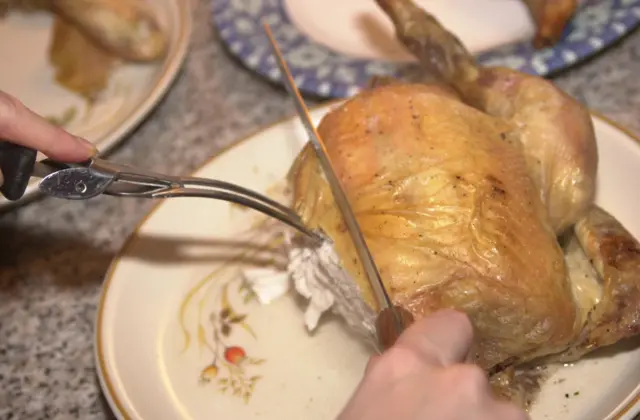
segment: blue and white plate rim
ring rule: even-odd
[[[386,61],[362,59],[345,56],[315,42],[297,28],[288,15],[284,0],[212,0],[212,20],[228,50],[247,67],[273,82],[280,83],[280,73],[272,56],[262,28],[263,21],[269,24],[287,61],[297,85],[303,92],[323,97],[343,98],[351,96],[361,90],[372,77],[378,75],[400,75],[414,65],[390,63]],[[480,64],[505,66],[541,76],[547,76],[573,66],[611,45],[640,25],[640,0],[584,0],[580,10],[569,25],[561,41],[553,47],[535,51],[528,41],[500,47],[478,55]]]

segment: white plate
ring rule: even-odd
[[[230,262],[231,256],[243,250],[240,232],[248,229],[260,216],[232,205],[211,200],[177,199],[161,203],[145,220],[114,262],[106,279],[98,313],[95,351],[101,384],[118,418],[154,419],[330,419],[336,415],[360,379],[369,354],[367,350],[346,332],[337,320],[328,321],[313,337],[308,335],[303,325],[301,308],[293,294],[264,307],[254,302],[244,303],[239,288],[238,265]],[[533,420],[558,419],[576,420],[629,419],[640,410],[640,346],[627,346],[562,369],[547,383],[532,413]],[[216,157],[198,171],[197,175],[228,180],[264,192],[283,178],[306,137],[298,120],[287,120],[257,133]],[[594,118],[600,151],[600,167],[598,203],[617,217],[636,237],[640,237],[640,220],[637,216],[640,200],[635,183],[640,177],[640,146],[630,135],[599,118]],[[244,321],[256,334],[256,339],[240,324],[235,324],[225,343],[214,340],[210,313],[220,314],[222,307],[221,293],[227,284],[230,302],[236,312],[248,316]],[[258,378],[247,402],[231,392],[221,393],[231,373],[247,380]],[[226,369],[223,347],[230,348],[231,360],[242,351],[250,358],[265,361],[259,364],[245,363],[240,370]],[[311,113],[317,123],[328,108],[324,107]],[[218,353],[218,372],[209,367]],[[211,381],[203,383],[199,380],[202,370]],[[185,330],[190,336],[190,344],[185,351]],[[208,344],[199,344],[198,336],[206,338]],[[191,293],[199,283],[203,286]]]
[[[0,67],[0,89],[16,97],[36,112],[47,117],[62,118],[66,111],[72,109],[76,110],[75,118],[66,126],[66,130],[92,141],[103,154],[113,147],[137,126],[157,104],[176,76],[185,57],[191,32],[191,2],[180,0],[148,0],[170,37],[168,54],[162,62],[151,65],[127,64],[117,69],[111,77],[109,86],[97,104],[88,112],[83,99],[55,83],[53,67],[48,62],[48,49],[53,18],[47,14],[24,15],[12,12],[6,19],[0,19],[0,56],[2,60]],[[37,182],[30,183],[25,197],[33,195],[37,190]],[[0,196],[0,208],[11,204]]]

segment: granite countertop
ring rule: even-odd
[[[94,371],[93,348],[93,326],[102,279],[111,260],[123,243],[152,205],[149,201],[130,199],[124,200],[102,197],[84,202],[68,202],[51,199],[40,200],[0,218],[0,419],[25,419],[64,418],[103,419],[112,416],[101,395]],[[157,109],[112,156],[123,163],[132,162],[152,170],[170,173],[190,173],[217,151],[256,129],[294,113],[283,91],[273,87],[243,68],[226,54],[209,22],[208,2],[200,2],[196,11],[190,54],[177,82]],[[640,85],[636,78],[640,71],[640,31],[636,31],[619,44],[585,64],[556,78],[558,84],[593,109],[640,133]]]

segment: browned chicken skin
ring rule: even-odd
[[[559,41],[566,26],[575,13],[578,7],[578,0],[523,0],[528,8],[536,24],[536,33],[533,40],[534,47],[541,48],[552,46]]]
[[[640,243],[613,218],[593,204],[598,155],[590,116],[586,109],[548,81],[508,69],[479,67],[458,40],[441,27],[436,20],[408,0],[376,0],[394,22],[399,38],[442,83],[417,85],[382,77],[372,82],[372,87],[328,113],[318,126],[392,300],[411,312],[416,320],[440,308],[453,307],[468,313],[475,327],[474,360],[492,375],[492,384],[497,394],[526,406],[530,399],[522,390],[535,384],[539,375],[538,367],[556,361],[572,361],[595,349],[640,333]],[[331,237],[344,269],[352,276],[367,306],[375,310],[376,302],[312,149],[307,146],[299,156],[292,171],[295,208],[308,225],[321,228]],[[561,234],[572,238],[563,250],[557,237]]]

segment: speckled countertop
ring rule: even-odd
[[[142,200],[116,200],[105,197],[83,202],[67,202],[51,199],[40,200],[0,218],[0,419],[23,419],[68,418],[97,419],[112,418],[103,399],[94,372],[93,347],[93,325],[102,279],[112,258],[153,203]],[[218,150],[260,127],[292,114],[291,104],[281,90],[274,88],[241,67],[226,55],[209,23],[208,5],[202,3],[197,7],[190,54],[178,80],[163,102],[144,124],[113,154],[113,158],[123,162],[134,162],[149,169],[171,173],[190,173]],[[640,133],[640,32],[637,31],[618,45],[587,63],[557,78],[559,85],[594,109]]]

